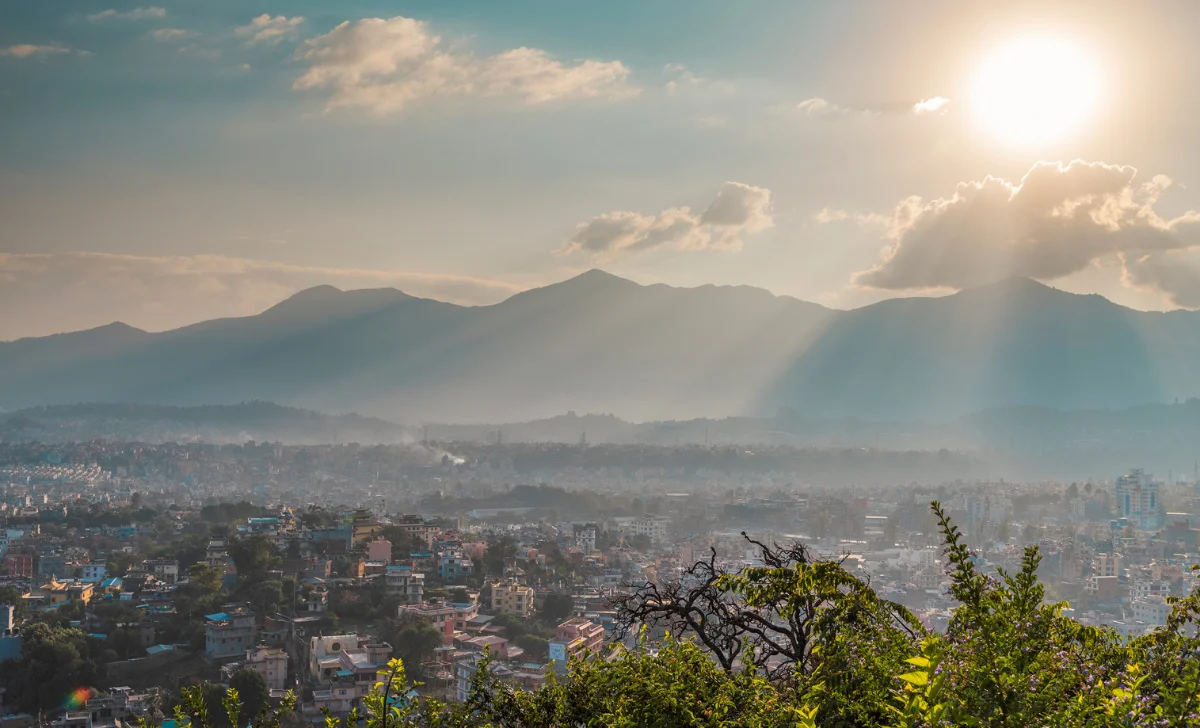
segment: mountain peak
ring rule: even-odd
[[[396,288],[361,289],[344,291],[331,285],[321,285],[302,290],[263,312],[261,316],[273,318],[300,320],[315,320],[330,317],[341,317],[349,315],[355,315],[382,308],[412,298]]]

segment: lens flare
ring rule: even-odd
[[[62,707],[67,710],[76,710],[84,707],[88,701],[94,694],[90,687],[80,687],[71,691],[67,696]]]

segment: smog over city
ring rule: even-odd
[[[499,726],[1106,727],[1200,725],[1200,141],[1200,5],[1185,0],[963,3],[946,0],[658,0],[651,2],[314,0],[4,0],[0,23],[0,728],[367,728]]]

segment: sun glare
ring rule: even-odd
[[[1058,140],[1081,129],[1094,114],[1101,93],[1098,68],[1086,53],[1069,41],[1052,37],[1032,37],[1004,45],[986,59],[974,78],[971,90],[972,108],[979,123],[996,137],[1013,144],[1032,145]]]

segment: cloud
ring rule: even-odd
[[[928,201],[913,196],[898,204],[891,215],[887,236],[893,241],[880,264],[855,276],[857,285],[894,290],[939,287],[966,288],[1011,275],[1052,280],[1081,270],[1101,258],[1116,254],[1127,264],[1126,278],[1167,291],[1169,286],[1156,263],[1165,251],[1179,251],[1200,245],[1200,213],[1192,212],[1166,220],[1154,208],[1160,196],[1171,184],[1171,179],[1161,175],[1136,185],[1134,167],[1076,160],[1070,163],[1042,162],[1034,165],[1018,183],[990,176],[978,182],[960,183],[952,196]]]
[[[70,53],[72,49],[58,44],[43,45],[27,44],[18,44],[6,47],[0,49],[0,56],[5,56],[24,59],[23,58],[37,57],[56,54]]]
[[[462,276],[379,270],[300,266],[268,261],[212,255],[160,257],[85,252],[53,254],[0,254],[0,308],[27,313],[0,319],[0,340],[92,327],[119,320],[149,330],[164,330],[209,318],[256,314],[299,290],[316,285],[331,284],[344,289],[396,287],[412,295],[466,304],[488,304],[500,301],[524,287],[499,281]]]
[[[874,213],[858,213],[838,208],[833,208],[826,206],[812,216],[813,220],[819,225],[826,225],[847,222],[852,222],[865,227],[879,227],[886,228],[890,227],[891,221],[890,217]]]
[[[948,98],[938,96],[922,100],[913,105],[912,110],[914,114],[918,114],[934,113],[944,111],[949,102]]]
[[[851,110],[833,103],[823,98],[815,97],[801,101],[797,106],[800,111],[811,116],[838,115],[849,113]]]
[[[100,22],[110,20],[123,20],[134,21],[148,19],[160,19],[166,17],[166,12],[164,8],[151,6],[136,8],[126,12],[120,12],[114,9],[109,9],[93,14],[87,16],[88,20],[95,22]]]
[[[1123,270],[1122,282],[1129,287],[1153,290],[1161,294],[1174,306],[1200,310],[1200,249],[1192,248],[1122,256]]]
[[[197,34],[184,29],[176,28],[161,28],[150,32],[149,35],[155,40],[161,42],[168,42],[193,37]]]
[[[264,44],[275,45],[286,37],[294,33],[305,20],[302,16],[288,18],[282,15],[272,17],[265,13],[252,19],[250,24],[235,29],[235,35],[247,39],[245,44],[250,45]]]
[[[479,97],[504,99],[528,106],[563,100],[626,97],[637,92],[627,83],[628,69],[618,61],[584,60],[565,62],[554,59],[544,50],[524,47],[482,57],[446,45],[424,22],[400,16],[388,19],[372,18],[344,22],[325,34],[306,41],[296,55],[309,63],[308,70],[293,83],[294,90],[329,89],[327,108],[359,108],[378,114],[397,114],[415,105],[445,97]]]
[[[663,247],[685,250],[698,250],[711,248],[740,249],[742,234],[762,231],[774,225],[770,210],[771,196],[767,189],[730,181],[724,183],[711,203],[698,215],[687,206],[667,209],[657,215],[647,215],[626,211],[606,213],[579,224],[574,233],[557,251],[561,254],[584,254],[596,259],[609,259],[622,255]]]
[[[870,116],[893,115],[924,115],[944,111],[950,102],[948,98],[938,96],[918,101],[912,104],[886,105],[863,107],[845,106],[820,97],[808,98],[797,104],[797,109],[805,115],[817,117],[855,115]]]

